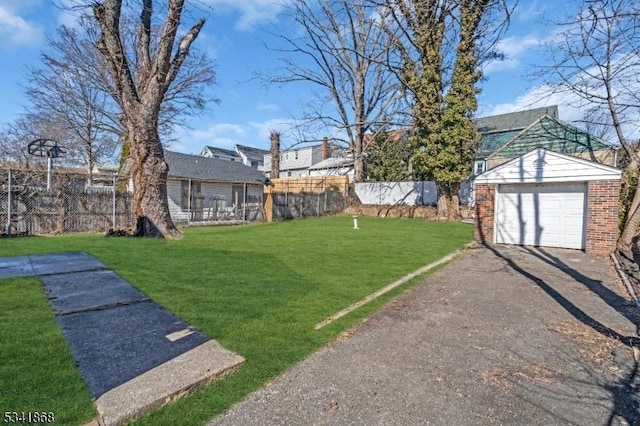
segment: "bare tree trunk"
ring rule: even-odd
[[[448,220],[459,220],[461,217],[459,205],[459,185],[438,185],[438,193],[437,214],[438,218],[445,218]]]
[[[363,150],[363,138],[362,134],[357,134],[355,138],[353,150],[354,160],[354,182],[363,182],[365,179],[364,165]]]
[[[136,235],[175,238],[181,238],[182,234],[176,228],[170,216],[167,197],[166,182],[168,170],[158,132],[159,117],[161,106],[169,88],[176,78],[189,53],[190,46],[197,37],[205,22],[202,18],[176,41],[185,0],[167,0],[167,16],[154,49],[152,41],[152,0],[145,0],[142,5],[139,27],[140,31],[136,49],[137,76],[132,71],[132,65],[128,60],[122,39],[120,23],[123,0],[103,0],[93,6],[94,16],[100,26],[100,39],[97,46],[107,62],[120,100],[127,129],[132,167],[131,171],[134,187],[134,210],[137,220]]]
[[[130,157],[132,164],[131,174],[134,188],[134,212],[136,219],[136,236],[145,236],[175,238],[181,238],[182,234],[178,231],[170,217],[166,186],[167,177],[169,168],[164,159],[164,155],[157,129],[157,125],[151,124],[144,124],[146,120],[142,119],[133,124],[129,130],[133,142],[131,146]]]
[[[279,166],[280,144],[280,134],[275,131],[271,131],[270,139],[271,143],[270,153],[271,155],[271,178],[275,179],[279,178]]]
[[[638,184],[635,189],[634,196],[627,213],[623,228],[618,240],[617,245],[618,250],[625,252],[631,251],[634,238],[636,237],[640,228],[640,184]],[[639,166],[633,157],[631,161],[625,168],[625,175],[637,170]]]
[[[637,236],[638,230],[640,227],[640,209],[638,208],[640,205],[640,184],[636,189],[630,209],[628,218],[621,234],[619,238],[617,246],[620,251],[628,252],[632,249],[633,239]]]

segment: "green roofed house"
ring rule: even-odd
[[[481,138],[476,155],[474,167],[474,175],[478,175],[485,171],[500,165],[531,151],[536,148],[540,148],[597,162],[605,165],[616,166],[617,158],[617,151],[616,147],[589,133],[569,124],[559,120],[557,105],[523,111],[479,118],[476,121]]]

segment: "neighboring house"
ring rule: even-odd
[[[243,164],[250,167],[254,168],[260,171],[264,171],[264,156],[270,153],[268,152],[270,151],[238,144],[235,147],[235,151],[242,159]]]
[[[267,180],[261,172],[238,162],[179,153],[165,150],[165,160],[169,166],[169,170],[167,182],[167,191],[171,216],[174,221],[181,222],[192,220],[216,220],[233,218],[251,220],[262,219],[262,203],[263,187]],[[251,216],[246,216],[250,210]]]
[[[340,157],[330,157],[314,165],[309,168],[309,176],[348,176],[352,181],[354,177],[354,161],[352,155],[345,155]]]
[[[205,146],[201,152],[200,156],[222,160],[232,162],[243,162],[242,158],[233,150],[226,149],[209,146]]]
[[[536,148],[544,148],[548,150],[594,161],[611,166],[617,166],[617,149],[611,144],[589,133],[558,119],[558,106],[548,106],[540,108],[478,118],[475,121],[481,137],[475,157],[473,172],[475,176],[509,161]],[[405,142],[409,129],[394,130],[394,139],[400,142]]]
[[[333,157],[344,158],[345,156],[344,150],[330,146],[329,142],[325,139],[322,144],[291,149],[281,151],[279,163],[280,178],[287,177],[298,177],[311,176],[312,172],[311,168],[321,162]],[[264,169],[265,175],[269,177],[271,173],[271,154],[264,155]]]
[[[476,155],[474,166],[474,175],[478,175],[524,154],[536,148],[543,148],[552,151],[594,161],[611,166],[615,166],[617,162],[617,150],[614,146],[595,136],[574,126],[559,120],[557,106],[552,106],[524,111],[479,118],[476,121],[481,138]]]
[[[218,159],[226,161],[243,163],[245,165],[253,168],[262,171],[264,166],[264,155],[269,153],[269,151],[238,144],[231,150],[209,146],[205,146],[201,152],[200,155],[204,157]]]

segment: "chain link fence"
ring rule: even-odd
[[[56,234],[79,232],[104,232],[110,229],[126,229],[131,227],[134,222],[131,193],[114,191],[118,187],[115,175],[106,176],[102,175],[93,178],[93,185],[89,185],[90,177],[86,174],[56,172],[51,174],[43,171],[12,169],[0,169],[0,235],[7,236]]]

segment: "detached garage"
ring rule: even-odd
[[[599,255],[606,255],[615,250],[617,235],[618,198],[620,189],[621,170],[590,161],[539,148],[476,177],[476,205],[477,237],[481,242],[577,249]]]

